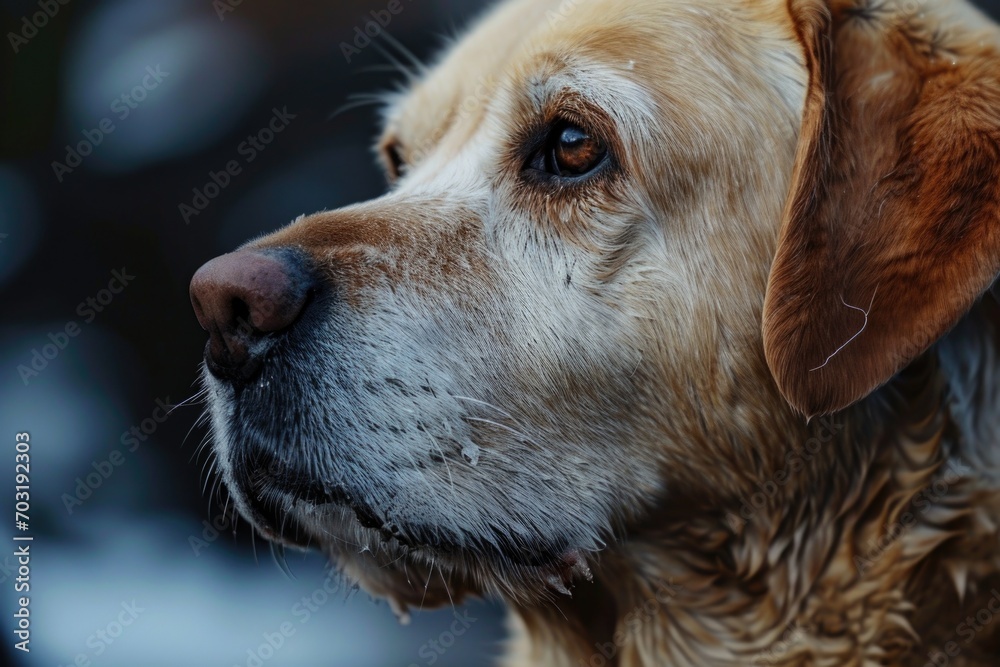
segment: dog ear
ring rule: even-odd
[[[884,384],[949,330],[995,280],[1000,269],[1000,59],[997,38],[976,34],[956,43],[941,43],[942,26],[924,25],[926,14],[894,16],[878,3],[820,2],[816,0],[789,0],[810,77],[795,164],[764,305],[763,336],[767,362],[781,392],[793,407],[809,417],[843,409]]]

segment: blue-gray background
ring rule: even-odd
[[[501,612],[495,605],[471,604],[466,623],[455,625],[452,610],[416,615],[409,627],[400,627],[384,604],[373,604],[364,593],[326,594],[324,564],[317,555],[289,555],[290,579],[245,524],[212,533],[201,522],[219,519],[221,508],[202,487],[204,458],[194,455],[205,430],[192,427],[202,406],[180,407],[159,424],[157,401],[176,405],[193,395],[204,339],[188,303],[188,280],[201,263],[304,213],[378,196],[386,185],[369,148],[377,127],[375,106],[361,106],[333,115],[356,95],[389,90],[402,79],[392,61],[408,62],[399,45],[425,60],[481,10],[481,0],[404,0],[382,36],[347,61],[342,49],[390,0],[273,1],[243,0],[3,0],[0,4],[0,277],[4,318],[0,323],[0,646],[16,665],[211,666],[322,665],[326,667],[484,666],[501,650]],[[31,656],[13,651],[14,576],[14,434],[32,434]],[[232,159],[242,170],[188,221],[180,211]],[[296,116],[252,161],[242,142],[268,125],[275,107]],[[135,280],[93,314],[87,305],[123,267]],[[51,164],[90,136],[96,144],[72,171],[56,174]],[[116,101],[158,67],[168,74],[130,107]],[[24,27],[41,2],[59,10],[34,32]],[[285,625],[295,629],[276,649],[260,648]],[[151,435],[135,446],[125,433],[144,424]],[[35,358],[37,375],[24,374],[36,350],[52,359]],[[116,450],[115,465],[106,479],[98,473]],[[73,338],[59,336],[72,321],[80,330]],[[100,483],[77,489],[88,476]],[[132,623],[117,632],[119,616]]]
[[[245,523],[206,537],[202,520],[219,519],[221,508],[202,487],[204,457],[194,456],[205,430],[190,431],[202,407],[179,407],[162,423],[153,422],[158,400],[176,405],[193,394],[205,337],[190,311],[187,282],[201,263],[300,215],[380,195],[386,185],[369,149],[377,129],[378,108],[368,105],[333,115],[355,95],[390,90],[402,79],[391,60],[407,61],[391,39],[426,60],[478,12],[482,3],[462,0],[404,0],[380,39],[347,62],[340,45],[388,5],[388,0],[293,2],[245,0],[221,16],[211,0],[70,0],[30,38],[14,45],[7,33],[26,34],[23,19],[40,11],[38,0],[0,2],[0,259],[3,318],[0,324],[0,650],[18,665],[70,665],[81,655],[95,666],[220,667],[260,665],[356,667],[487,665],[500,649],[503,616],[496,606],[473,604],[469,630],[452,637],[452,611],[418,614],[402,628],[384,603],[374,604],[364,592],[326,594],[323,558],[288,553],[289,579]],[[13,651],[13,553],[14,434],[28,430],[32,444],[31,654]],[[233,159],[243,170],[187,225],[178,209]],[[81,329],[38,375],[23,380],[18,370],[73,320]],[[70,513],[63,499],[117,449],[122,463]],[[267,126],[276,107],[296,116],[252,161],[240,143]],[[66,147],[94,137],[104,118],[114,126],[72,172],[55,175],[52,162],[66,162]],[[122,267],[136,278],[99,313],[76,309],[101,291]],[[168,75],[139,92],[133,109],[120,100],[157,67]],[[144,421],[153,434],[131,452],[121,436]],[[119,617],[134,600],[139,615],[108,644],[96,632],[117,634]],[[274,652],[259,647],[285,623],[295,629]]]

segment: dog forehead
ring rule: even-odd
[[[753,40],[757,31],[766,45],[795,34],[784,1],[751,2],[739,0],[639,0],[623,7],[619,0],[510,0],[503,2],[469,31],[424,78],[420,80],[388,111],[385,135],[398,137],[420,158],[446,134],[460,128],[470,137],[486,118],[490,103],[505,89],[542,96],[548,76],[582,71],[586,65],[604,65],[653,89],[679,77],[711,76],[724,69],[711,64],[710,59],[744,58],[744,53],[730,54],[728,44],[746,42],[726,39],[734,30]],[[606,77],[576,81],[597,91],[611,80]],[[712,56],[704,62],[701,54]]]
[[[445,57],[403,95],[397,98],[386,114],[385,134],[401,137],[403,142],[418,153],[424,152],[455,124],[458,114],[463,113],[466,121],[479,119],[486,103],[495,93],[504,68],[525,38],[526,27],[543,20],[548,0],[503,2],[445,52]]]

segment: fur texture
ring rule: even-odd
[[[1000,665],[998,567],[1000,388],[997,373],[1000,309],[988,289],[1000,269],[1000,32],[964,1],[662,0],[511,0],[497,7],[389,109],[381,145],[394,186],[379,200],[303,218],[251,246],[305,251],[326,285],[293,329],[261,342],[262,375],[244,387],[208,375],[218,466],[239,510],[272,540],[322,547],[346,574],[400,609],[455,603],[466,595],[498,595],[510,604],[513,635],[506,666],[702,666]],[[609,162],[588,178],[569,181],[543,177],[526,168],[532,145],[565,120],[584,127],[607,144]]]

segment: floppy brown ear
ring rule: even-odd
[[[927,22],[931,3],[920,3],[920,19],[885,9],[898,3],[834,2],[832,9],[819,0],[789,0],[804,51],[810,79],[793,176],[764,306],[763,333],[766,357],[779,389],[794,408],[809,416],[837,411],[863,398],[901,370],[951,328],[995,280],[1000,267],[1000,57],[981,34],[966,35]]]

